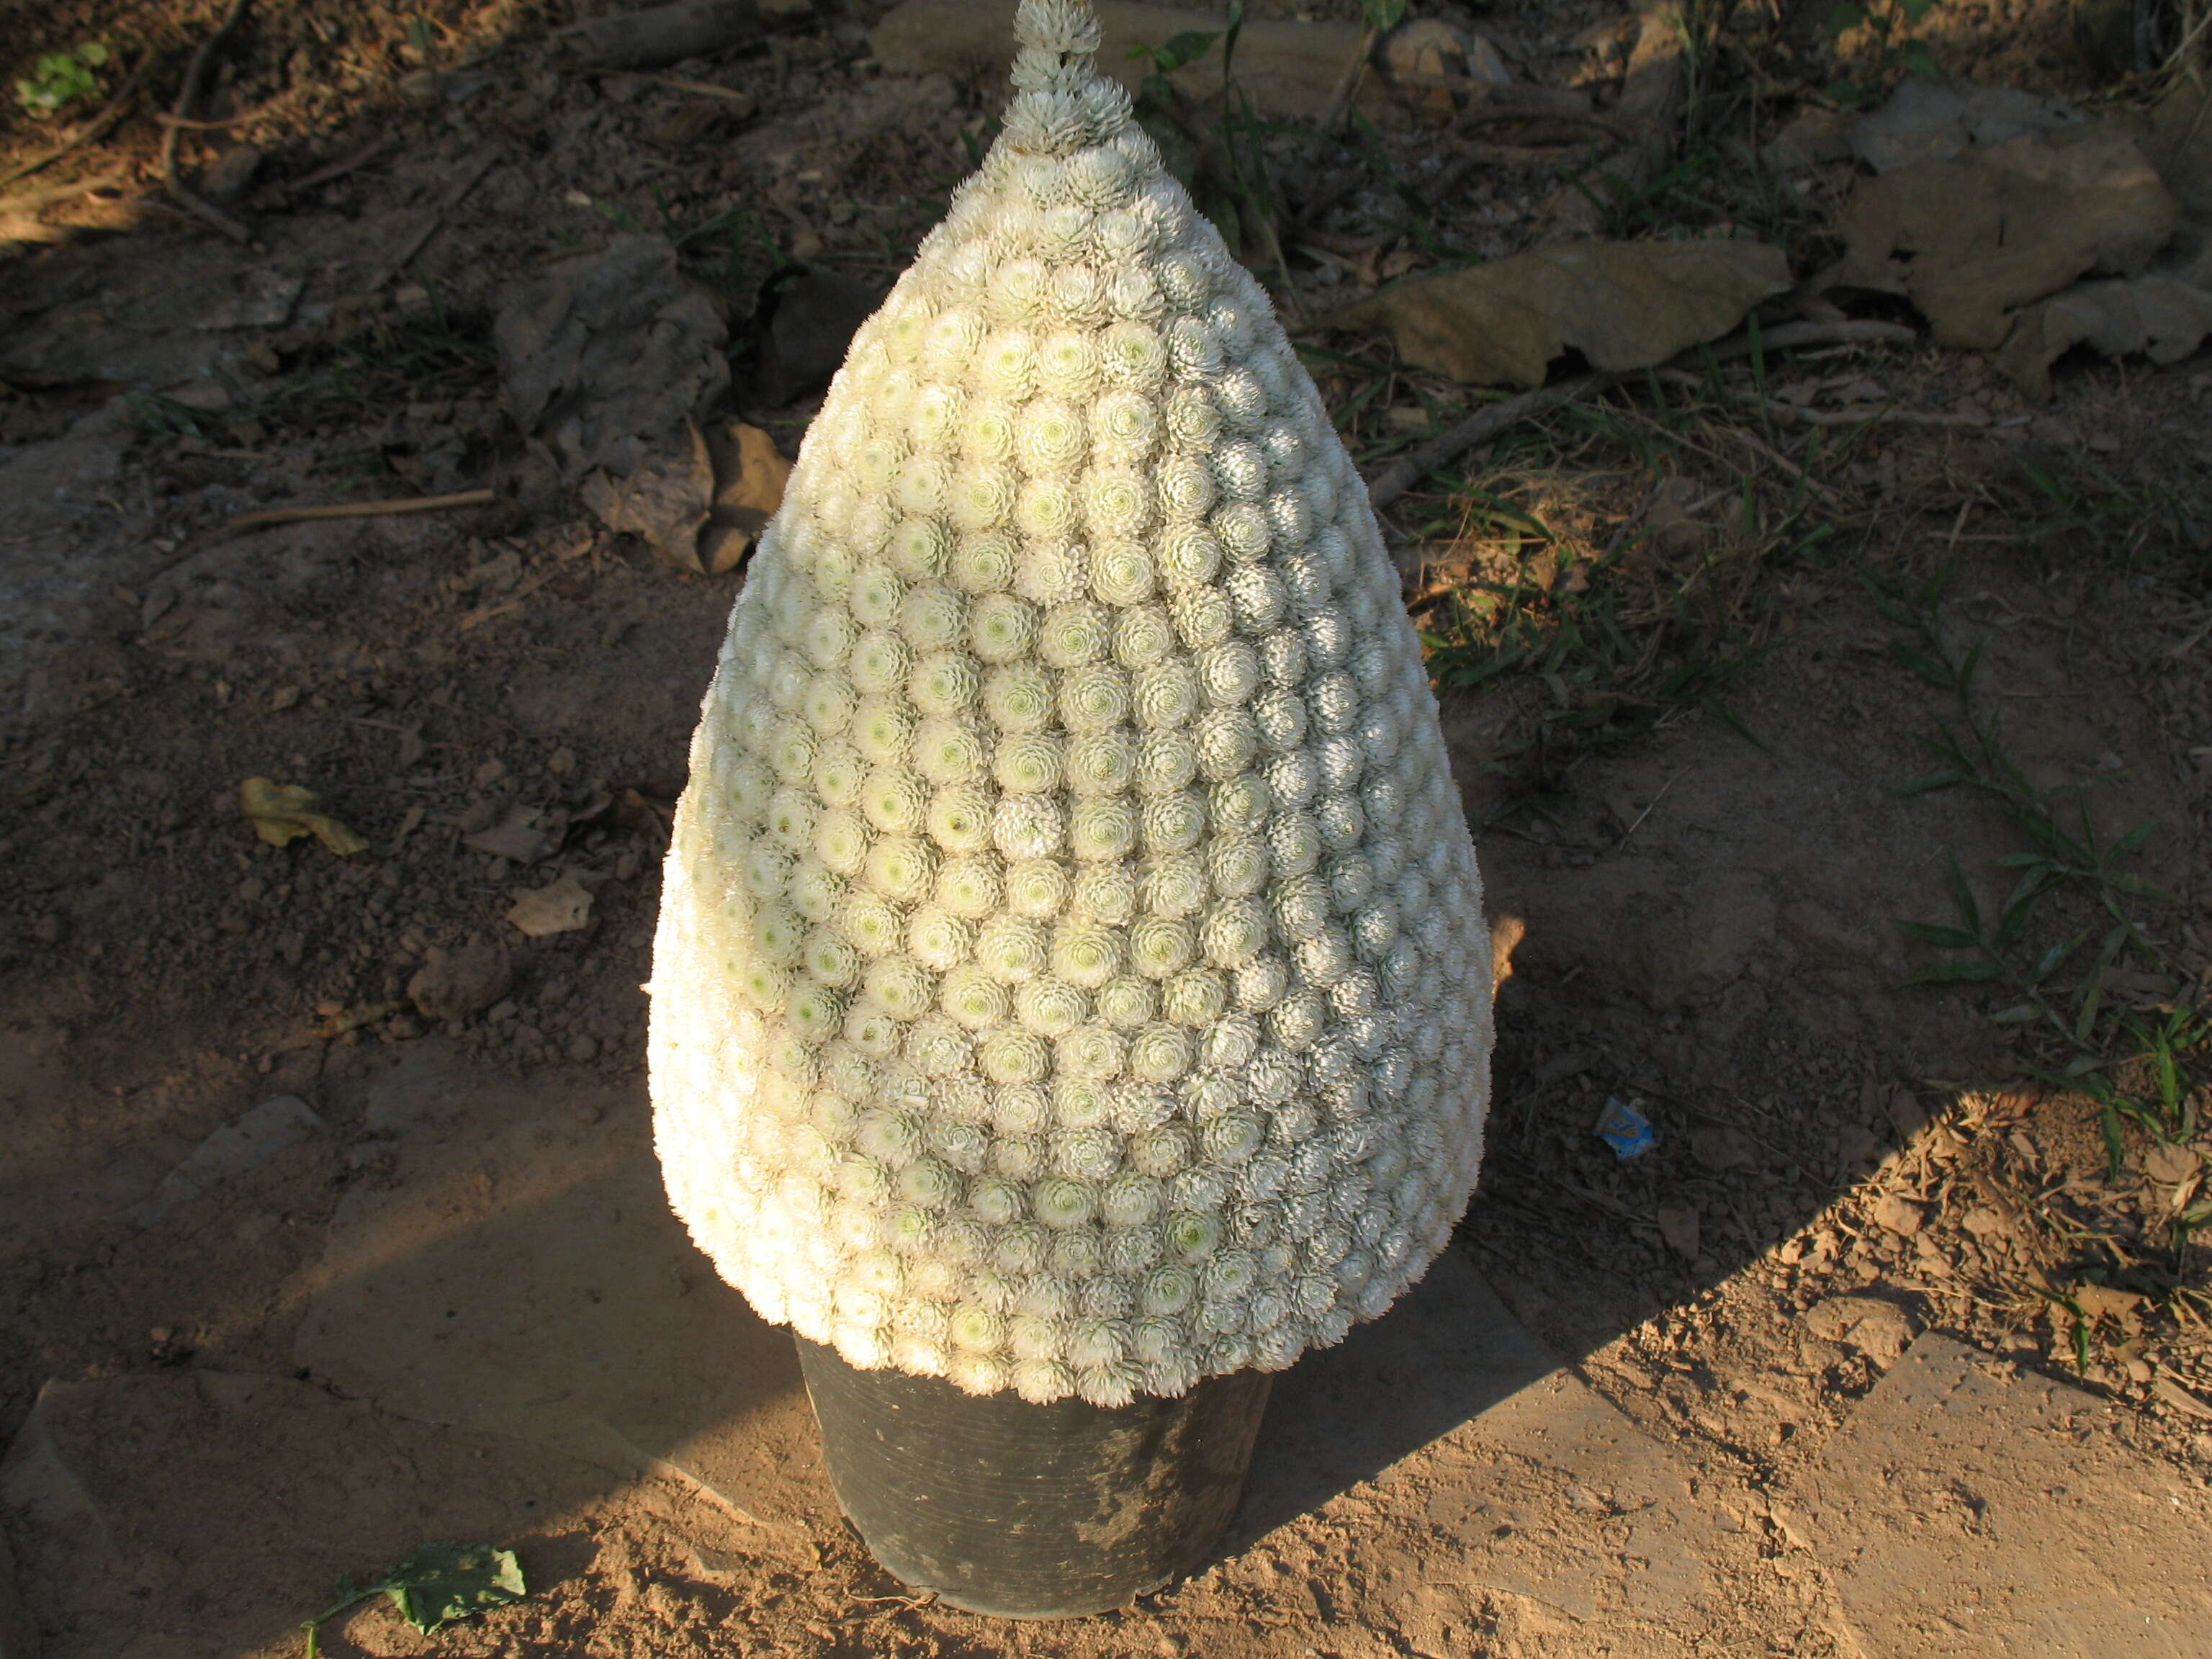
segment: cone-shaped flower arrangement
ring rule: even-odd
[[[1477,868],[1418,647],[1361,483],[1258,285],[1232,258],[1092,62],[1099,32],[1087,0],[1022,0],[1014,96],[1000,140],[848,351],[750,569],[704,708],[669,856],[653,978],[651,1066],[659,1149],[673,1206],[720,1271],[761,1312],[861,1366],[946,1377],[966,1390],[1115,1406],[1242,1368],[1279,1369],[1384,1310],[1442,1249],[1475,1180],[1486,1100],[1492,987]]]

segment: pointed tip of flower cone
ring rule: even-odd
[[[1166,170],[1117,82],[1096,74],[1097,21],[1088,3],[1028,0],[1006,131],[852,347],[815,420],[731,620],[672,842],[654,961],[651,1058],[657,1137],[672,1204],[716,1267],[758,1310],[860,1366],[945,1376],[970,1391],[1109,1401],[1249,1367],[1275,1370],[1382,1312],[1445,1245],[1480,1164],[1490,1042],[1490,949],[1474,859],[1419,647],[1360,480],[1261,289]]]
[[[1102,38],[1101,24],[1091,0],[1019,0],[1013,24],[1017,41],[1024,50],[1070,60],[1073,72],[1087,76]]]

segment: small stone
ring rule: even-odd
[[[753,1565],[747,1557],[730,1552],[696,1546],[691,1552],[690,1562],[691,1576],[707,1583],[722,1586],[733,1584],[744,1576]]]
[[[573,1038],[568,1048],[568,1054],[570,1060],[576,1063],[586,1063],[599,1058],[599,1048],[596,1040],[586,1033]]]
[[[1887,1194],[1875,1201],[1872,1218],[1880,1227],[1900,1237],[1911,1237],[1918,1231],[1924,1222],[1926,1212],[1923,1206],[1895,1194]]]
[[[507,913],[507,921],[520,932],[531,937],[544,937],[581,929],[589,925],[592,901],[592,896],[574,876],[563,876],[542,889],[522,892]]]
[[[1691,1149],[1698,1164],[1715,1171],[1741,1168],[1757,1163],[1756,1150],[1747,1136],[1734,1126],[1706,1126],[1692,1131]]]
[[[513,984],[513,967],[504,945],[493,939],[478,939],[449,954],[434,954],[410,979],[406,990],[409,999],[427,1019],[456,1025],[505,999]]]
[[[2142,1165],[2145,1175],[2152,1181],[2165,1185],[2178,1186],[2195,1174],[2200,1163],[2197,1153],[2189,1146],[2159,1143],[2143,1155]]]
[[[1804,1326],[1814,1336],[1857,1349],[1873,1361],[1885,1367],[1894,1363],[1912,1340],[1911,1322],[1899,1307],[1875,1297],[1839,1295],[1815,1304],[1804,1314]]]
[[[1686,1261],[1695,1261],[1699,1255],[1699,1216],[1695,1207],[1662,1207],[1657,1211],[1656,1218],[1662,1237],[1669,1247]]]
[[[720,575],[734,569],[752,546],[755,532],[741,526],[712,522],[700,534],[698,544],[698,563],[708,575]]]

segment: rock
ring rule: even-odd
[[[842,362],[853,335],[881,301],[881,293],[874,285],[834,270],[809,269],[784,284],[777,292],[775,305],[761,345],[757,391],[763,402],[780,404],[826,382]]]
[[[1873,1206],[1873,1217],[1879,1226],[1900,1237],[1911,1237],[1918,1232],[1925,1220],[1926,1208],[1897,1194],[1884,1194]]]
[[[531,937],[544,937],[582,929],[589,924],[592,902],[592,896],[574,876],[562,876],[542,889],[521,891],[507,914],[507,920],[521,933]]]
[[[1686,1261],[1694,1261],[1698,1257],[1700,1227],[1698,1212],[1693,1206],[1661,1207],[1655,1216],[1661,1235],[1669,1248]]]
[[[1948,160],[1974,144],[1995,145],[2018,138],[2052,132],[2082,118],[2063,102],[2013,88],[1907,76],[1885,105],[1859,118],[1849,133],[1849,147],[1877,173],[1889,173],[1917,161]]]
[[[408,998],[425,1018],[436,1023],[463,1021],[506,998],[514,982],[513,967],[505,946],[495,939],[477,939],[449,954],[434,949],[424,966],[410,978],[407,988]]]
[[[1572,1637],[1559,1653],[1645,1652],[1630,1630],[1711,1594],[1733,1524],[1692,1490],[1683,1466],[1529,1337],[1462,1255],[1448,1251],[1391,1312],[1330,1349],[1316,1351],[1277,1381],[1231,1550],[1261,1534],[1289,1577],[1352,1588],[1371,1577],[1390,1583],[1392,1596],[1419,1595],[1400,1575],[1442,1548],[1454,1561],[1449,1583],[1431,1585],[1439,1612],[1460,1624],[1484,1601],[1535,1605]],[[1323,1547],[1299,1519],[1327,1510],[1347,1531]],[[1443,1655],[1486,1649],[1434,1638],[1407,1644],[1411,1651]],[[1401,1615],[1378,1605],[1342,1616],[1375,1629]]]
[[[223,1182],[261,1167],[284,1150],[300,1144],[325,1127],[324,1120],[297,1096],[286,1095],[268,1099],[209,1135],[164,1178],[152,1196],[131,1214],[140,1227],[153,1226],[179,1205],[191,1200]]]
[[[565,65],[635,69],[653,68],[726,52],[757,38],[767,26],[763,11],[793,10],[793,7],[757,6],[753,0],[670,0],[670,3],[587,19],[555,32],[553,48]]]
[[[2161,1143],[2150,1147],[2143,1156],[2143,1171],[2151,1181],[2166,1185],[2178,1187],[2197,1173],[2201,1161],[2197,1152],[2191,1146]]]
[[[2107,1403],[2082,1390],[2007,1364],[1944,1336],[1922,1334],[1869,1395],[1794,1492],[1856,1640],[1844,1646],[1897,1659],[1979,1659],[1999,1653],[2032,1659],[2188,1659],[2202,1654],[2212,1607],[2212,1500],[2201,1483],[2119,1443]]]
[[[724,575],[735,568],[750,549],[756,538],[753,532],[732,524],[710,521],[700,533],[696,543],[698,567],[708,575]]]
[[[759,427],[740,422],[727,422],[712,428],[705,434],[716,478],[714,506],[716,516],[758,531],[779,508],[793,465],[780,454],[770,434]]]
[[[1384,38],[1376,49],[1376,65],[1400,101],[1426,125],[1441,126],[1451,121],[1455,110],[1455,90],[1470,82],[1468,47],[1459,32],[1438,18],[1410,18]]]
[[[1803,1317],[1804,1327],[1814,1338],[1852,1346],[1884,1367],[1893,1364],[1913,1339],[1911,1324],[1904,1312],[1894,1304],[1873,1297],[1845,1295],[1830,1297],[1808,1309]]]
[[[608,1489],[605,1478],[577,1462],[502,1440],[395,1419],[293,1378],[197,1370],[45,1384],[0,1467],[0,1518],[21,1550],[19,1583],[29,1612],[46,1631],[48,1659],[106,1654],[239,1655],[279,1650],[271,1609],[289,1610],[287,1624],[326,1606],[337,1576],[373,1571],[432,1538],[518,1537],[570,1504],[586,1504]]]
[[[1653,495],[1646,513],[1646,526],[1660,551],[1671,556],[1682,556],[1699,551],[1714,540],[1715,526],[1697,515],[1697,509],[1705,503],[1705,491],[1695,479],[1678,474],[1662,481]]]
[[[226,202],[237,198],[251,183],[264,157],[260,149],[250,143],[239,143],[226,149],[207,170],[201,181],[204,192],[216,201]]]
[[[1358,1326],[1336,1347],[1312,1352],[1275,1382],[1233,1540],[1255,1538],[1322,1506],[1330,1494],[1367,1481],[1556,1372],[1559,1361],[1517,1322],[1469,1261],[1448,1251],[1382,1319]]]
[[[1745,1133],[1733,1126],[1705,1126],[1692,1131],[1689,1139],[1692,1155],[1704,1168],[1717,1171],[1747,1167],[1758,1163],[1758,1149]]]
[[[403,1097],[370,1103],[378,1118],[425,1125],[392,1144],[392,1179],[349,1188],[332,1221],[323,1259],[307,1273],[294,1362],[386,1413],[515,1438],[623,1476],[673,1476],[735,1513],[776,1527],[834,1514],[789,1334],[764,1324],[714,1274],[670,1212],[653,1153],[642,1090],[524,1088],[490,1071],[417,1049],[374,1089],[423,1097],[419,1111]],[[467,1109],[441,1124],[425,1121],[456,1099]]]
[[[1809,171],[1817,167],[1848,160],[1852,154],[1850,137],[1851,118],[1838,112],[1814,109],[1800,111],[1759,152],[1766,165],[1780,173],[1795,174]]]
[[[525,865],[538,861],[556,850],[559,844],[558,827],[549,828],[544,821],[547,815],[537,809],[519,805],[511,808],[500,823],[464,837],[464,844],[473,849]]]

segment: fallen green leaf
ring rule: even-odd
[[[349,1577],[339,1579],[334,1605],[306,1623],[307,1659],[318,1659],[319,1626],[362,1601],[380,1593],[389,1595],[404,1618],[419,1632],[430,1635],[448,1624],[518,1601],[528,1592],[514,1552],[486,1545],[424,1544],[367,1586],[356,1587]]]

